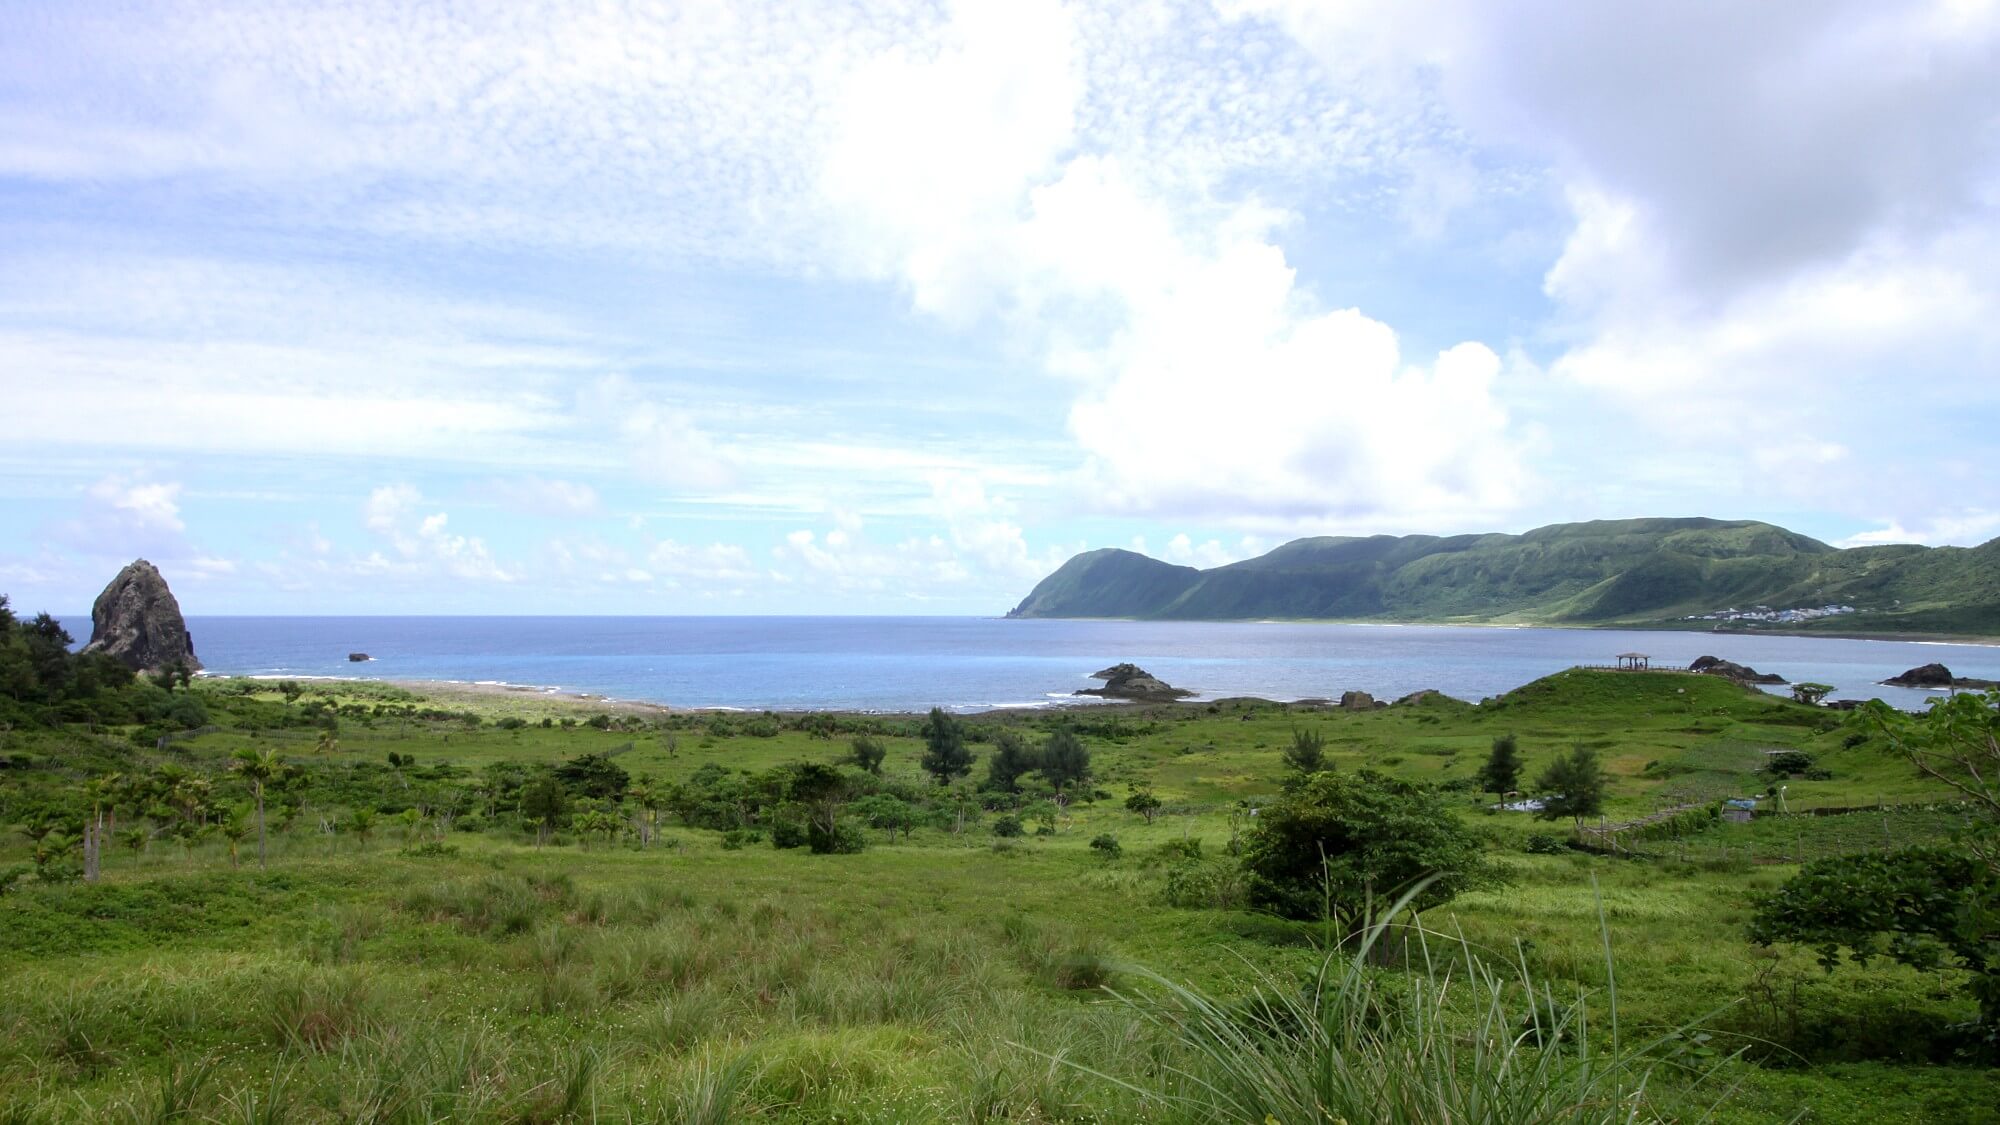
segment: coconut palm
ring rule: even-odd
[[[254,800],[258,846],[259,869],[266,867],[267,857],[266,840],[265,795],[266,786],[283,775],[286,767],[275,748],[243,748],[234,753],[231,767],[250,781]]]

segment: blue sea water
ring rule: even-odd
[[[1708,653],[1793,679],[1836,685],[1835,698],[1884,698],[1899,706],[1917,707],[1928,693],[1879,686],[1877,682],[1916,665],[1942,661],[1960,675],[2000,680],[2000,648],[1970,645],[1669,632],[1318,624],[1021,620],[967,617],[195,617],[189,623],[198,653],[212,674],[504,682],[689,707],[911,711],[939,705],[962,711],[1068,703],[1094,670],[1129,660],[1205,699],[1245,694],[1286,701],[1362,690],[1389,700],[1426,687],[1471,701],[1494,695],[1575,664],[1609,664],[1619,652],[1649,652],[1655,664],[1683,666]],[[72,634],[88,636],[88,619],[68,621]],[[348,652],[368,652],[371,662],[349,663]]]

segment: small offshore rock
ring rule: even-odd
[[[347,656],[348,661],[357,663],[370,661],[373,659],[369,654],[361,652],[350,652]]]
[[[1148,702],[1171,701],[1193,695],[1192,691],[1174,688],[1134,664],[1122,663],[1092,674],[1092,678],[1106,680],[1104,687],[1080,689],[1074,694]]]
[[[1948,667],[1940,663],[1932,663],[1907,670],[1899,675],[1883,681],[1884,685],[1923,689],[1966,688],[1988,690],[2000,688],[2000,681],[1987,680],[1965,677],[1955,677]]]
[[[1777,674],[1759,673],[1753,668],[1710,655],[1703,655],[1692,662],[1687,670],[1694,673],[1712,675],[1747,684],[1781,684],[1789,682]]]

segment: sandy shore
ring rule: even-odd
[[[662,715],[677,710],[662,704],[612,699],[606,696],[526,685],[428,680],[362,680],[355,677],[355,682],[386,683],[440,702],[482,703],[503,700],[525,704],[540,704],[555,708],[598,711],[615,714]]]

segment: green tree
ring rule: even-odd
[[[569,814],[570,802],[568,793],[561,781],[546,772],[522,788],[520,800],[520,811],[524,819],[536,827],[538,847],[544,845]]]
[[[1287,768],[1300,775],[1308,775],[1325,770],[1324,738],[1318,730],[1293,728],[1291,744],[1282,752],[1283,762]]]
[[[377,811],[362,805],[351,810],[349,818],[349,828],[360,843],[365,846],[371,838],[377,818]]]
[[[853,739],[850,746],[851,761],[859,768],[873,775],[879,776],[882,771],[882,765],[886,755],[886,748],[869,736],[863,735]]]
[[[1566,754],[1558,755],[1536,780],[1542,803],[1536,814],[1539,819],[1552,820],[1568,817],[1580,824],[1584,818],[1602,813],[1607,781],[1594,750],[1578,745]]]
[[[1051,732],[1040,753],[1038,771],[1060,795],[1090,780],[1092,766],[1090,753],[1081,738],[1065,724]]]
[[[1495,738],[1492,742],[1488,757],[1477,775],[1480,784],[1498,797],[1517,790],[1522,769],[1517,737],[1511,732]]]
[[[1127,810],[1141,815],[1147,824],[1151,824],[1162,803],[1150,788],[1134,790],[1125,800],[1124,805]]]
[[[802,762],[791,767],[784,783],[783,798],[800,806],[806,811],[808,846],[815,854],[826,854],[843,850],[838,817],[851,794],[847,779],[836,767],[820,763]]]
[[[238,809],[220,823],[217,829],[227,842],[227,849],[232,868],[240,866],[239,849],[241,842],[248,837],[252,829],[247,810]]]
[[[1881,733],[1890,748],[1923,775],[1955,791],[1974,814],[1949,847],[1920,847],[1811,862],[1759,906],[1750,931],[1760,943],[1788,942],[1812,946],[1830,971],[1844,947],[1858,964],[1880,955],[1927,970],[1951,959],[1969,974],[1967,989],[1980,1008],[1979,1029],[1991,1061],[2000,1061],[2000,693],[1963,693],[1935,702],[1919,717],[1900,712],[1877,700],[1864,705],[1855,722]]]
[[[874,793],[852,802],[851,811],[871,827],[886,831],[892,843],[900,832],[906,840],[917,823],[917,810],[900,798],[890,793]]]
[[[934,778],[939,785],[949,785],[951,781],[969,774],[974,758],[965,744],[963,724],[956,718],[937,707],[932,707],[923,724],[922,733],[926,748],[920,762],[921,767]]]
[[[1414,903],[1419,910],[1439,905],[1465,890],[1491,882],[1495,877],[1483,860],[1479,839],[1436,795],[1405,782],[1367,771],[1353,777],[1327,772],[1314,774],[1263,809],[1245,840],[1243,862],[1248,877],[1250,904],[1295,919],[1329,918],[1360,924],[1365,903],[1389,899],[1429,878]]]
[[[234,753],[231,768],[250,782],[254,804],[259,864],[260,869],[267,865],[265,797],[266,786],[279,778],[285,771],[284,763],[275,748],[256,749],[243,747]]]
[[[1968,990],[1978,1004],[1988,1052],[2000,1060],[2000,935],[2000,879],[1976,856],[1960,848],[1931,846],[1828,858],[1808,863],[1776,892],[1758,901],[1748,934],[1757,944],[1793,943],[1813,949],[1828,973],[1840,965],[1842,949],[1857,966],[1881,956],[1930,973],[1951,962],[1971,975]]]
[[[1024,775],[1037,769],[1041,764],[1036,753],[1019,733],[1013,730],[1002,730],[995,735],[993,752],[988,756],[988,774],[984,788],[999,792],[1016,792],[1019,788],[1019,779]]]
[[[1814,682],[1793,683],[1791,690],[1792,697],[1796,702],[1816,706],[1829,694],[1835,690],[1835,686]]]

